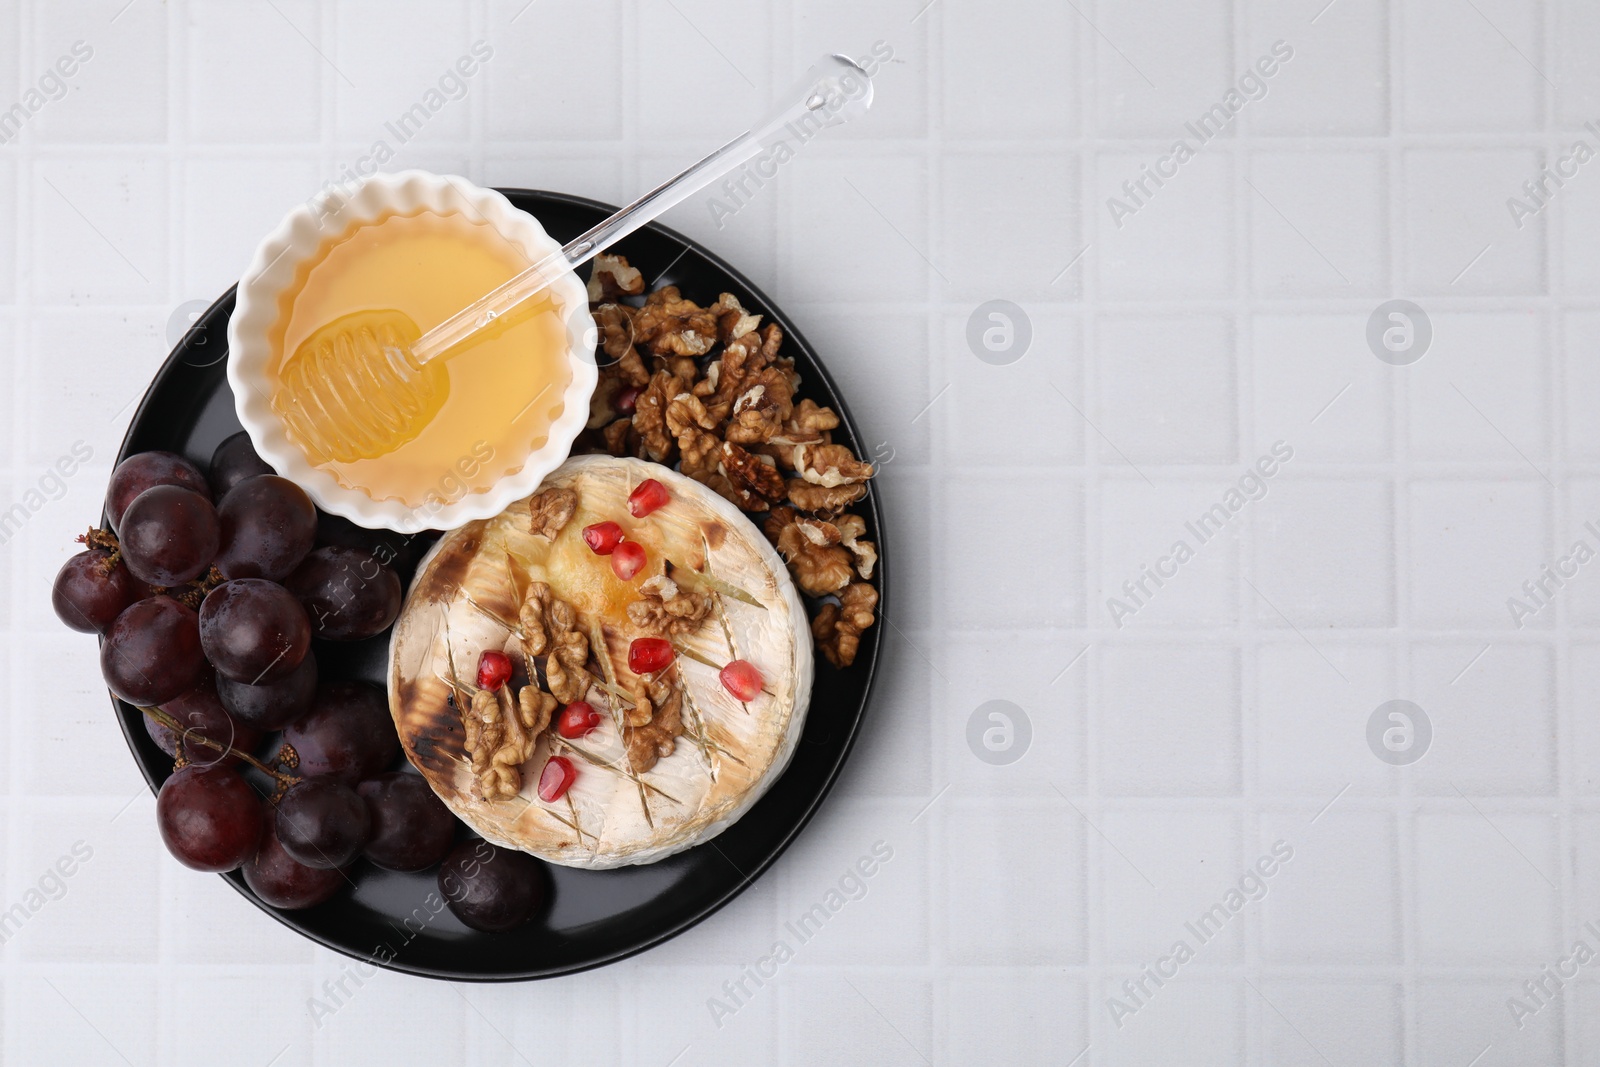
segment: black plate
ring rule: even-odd
[[[364,864],[353,872],[356,886],[320,906],[302,911],[278,911],[255,898],[237,872],[224,876],[247,898],[286,925],[329,948],[406,973],[456,980],[504,981],[551,977],[614,962],[667,940],[719,910],[773,863],[815,813],[843,765],[865,713],[877,664],[881,626],[864,634],[857,662],[845,671],[834,670],[819,654],[811,708],[801,741],[786,773],[740,822],[710,842],[654,864],[608,871],[582,871],[552,865],[553,901],[546,915],[511,934],[480,934],[460,924],[446,908],[432,913],[438,898],[434,871],[401,875]],[[227,327],[236,296],[231,289],[198,320],[159,371],[134,417],[118,458],[155,448],[177,451],[204,467],[217,444],[240,428],[225,375]],[[787,337],[783,351],[794,358],[805,381],[800,394],[836,410],[843,420],[834,437],[866,455],[846,406],[813,350],[778,308],[737,271],[695,243],[664,227],[650,226],[617,246],[654,286],[677,283],[690,298],[708,303],[725,290],[781,326]],[[568,241],[615,210],[596,201],[539,191],[502,190],[516,206],[535,215],[557,241]],[[319,644],[316,651],[323,676],[384,682],[388,634],[352,645]],[[128,744],[153,790],[171,773],[171,761],[149,738],[136,708],[114,701]],[[877,585],[885,593],[884,540],[875,490],[858,507],[880,552]]]

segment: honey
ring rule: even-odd
[[[550,296],[535,297],[493,326],[420,368],[428,384],[420,414],[405,438],[371,446],[354,429],[345,433],[335,454],[323,454],[290,429],[290,437],[312,462],[346,487],[362,491],[376,500],[394,499],[416,508],[440,508],[520,470],[526,458],[544,444],[572,378],[565,325]],[[333,239],[301,268],[294,284],[283,295],[272,341],[275,358],[270,384],[274,408],[292,413],[302,401],[281,373],[309,342],[339,331],[344,324],[396,319],[414,324],[412,340],[530,266],[525,255],[490,226],[465,217],[424,212],[361,224]],[[379,407],[416,399],[374,395],[369,388],[358,402]],[[349,412],[319,413],[323,430],[335,432]]]

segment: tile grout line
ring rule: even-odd
[[[921,89],[925,101],[922,158],[926,179],[925,210],[925,243],[933,263],[944,261],[944,228],[937,223],[943,190],[942,141],[938,132],[942,127],[944,101],[937,88],[943,84],[944,6],[936,5],[907,29],[921,36],[925,58]],[[948,896],[947,858],[935,844],[947,839],[950,805],[933,804],[928,825],[921,832],[928,843],[926,869],[932,886],[922,936],[924,945],[922,958],[927,969],[926,991],[931,1010],[947,986],[936,978],[950,953],[945,925],[936,921],[938,895]],[[947,297],[933,269],[923,269],[928,312],[926,329],[932,333],[930,352],[940,353],[932,362],[938,366],[944,380],[952,380],[951,351],[943,342],[942,316],[931,312]],[[949,455],[952,404],[932,411],[928,429],[930,458],[936,470],[950,471]],[[925,1033],[931,1051],[938,1048],[939,1024],[931,1017]],[[946,479],[937,479],[940,510],[935,514],[945,514]],[[950,549],[947,531],[939,558],[947,559]],[[915,47],[915,37],[908,34],[908,49]],[[931,393],[936,384],[930,374],[927,387]],[[791,8],[798,8],[798,0],[791,0]]]
[[[1397,468],[1392,491],[1393,540],[1396,562],[1393,578],[1396,638],[1389,643],[1390,682],[1398,682],[1403,671],[1406,684],[1398,689],[1411,693],[1411,658],[1398,636],[1410,632],[1410,605],[1408,577],[1410,573],[1409,406],[1410,393],[1405,380],[1389,374],[1385,379],[1390,410],[1391,454]],[[1415,830],[1408,781],[1402,778],[1395,805],[1395,883],[1392,887],[1401,928],[1401,1001],[1402,1053],[1406,1067],[1417,1067],[1416,970],[1417,960]],[[1400,96],[1403,74],[1400,43],[1404,35],[1403,16],[1396,5],[1387,9],[1387,139],[1390,243],[1389,241],[1390,293],[1400,293],[1405,279],[1408,216],[1404,208],[1406,156],[1396,136],[1402,125]],[[1398,772],[1390,770],[1387,776],[1392,784]]]
[[[1231,169],[1229,188],[1234,211],[1230,233],[1232,244],[1233,306],[1229,324],[1232,348],[1234,464],[1244,466],[1260,438],[1254,401],[1255,365],[1253,340],[1255,277],[1254,213],[1258,205],[1248,198],[1253,160],[1255,114],[1246,108],[1228,146]],[[1233,665],[1236,700],[1236,786],[1245,804],[1233,827],[1235,869],[1248,870],[1251,855],[1260,842],[1262,819],[1256,804],[1260,779],[1258,734],[1259,700],[1254,635],[1260,615],[1245,580],[1233,582],[1237,637]],[[1243,1060],[1249,1065],[1264,1062],[1268,1026],[1273,1020],[1259,1000],[1236,990],[1241,1007]],[[1249,50],[1249,0],[1232,0],[1229,72],[1237,71]],[[1247,974],[1260,975],[1263,920],[1258,908],[1245,915],[1240,950]],[[1255,560],[1255,516],[1248,516],[1237,531],[1235,567],[1238,578],[1250,576]]]
[[[1105,1047],[1110,1035],[1106,1013],[1097,1007],[1111,986],[1105,917],[1107,863],[1105,845],[1094,833],[1084,832],[1086,955],[1090,970],[1087,1011],[1089,1047]],[[1101,443],[1086,420],[1077,420],[1078,446],[1085,471],[1082,500],[1083,616],[1078,620],[1086,646],[1093,641],[1095,608],[1101,584]],[[1080,398],[1086,412],[1097,412],[1098,378],[1094,356],[1098,334],[1099,256],[1090,256],[1072,279],[1085,312],[1078,325]],[[1084,659],[1082,723],[1084,742],[1083,779],[1087,794],[1098,802],[1103,794],[1100,778],[1100,655],[1092,650]],[[1088,74],[1078,98],[1078,133],[1095,129],[1100,99],[1100,53],[1097,41],[1074,21],[1073,30],[1082,68]],[[1098,213],[1090,193],[1098,188],[1099,152],[1086,146],[1077,156],[1080,209],[1079,241],[1084,245],[1099,242]],[[1098,0],[1085,0],[1098,16]]]
[[[1571,484],[1567,461],[1571,445],[1563,398],[1567,397],[1566,322],[1566,222],[1569,205],[1563,198],[1541,222],[1544,241],[1545,295],[1550,302],[1540,310],[1548,386],[1544,396],[1549,434],[1550,477],[1561,490],[1551,494],[1553,514],[1547,547],[1553,548],[1575,517],[1571,513]],[[1578,742],[1572,717],[1572,613],[1565,597],[1557,604],[1552,683],[1546,694],[1553,705],[1556,732],[1554,773],[1562,809],[1557,828],[1560,912],[1564,932],[1576,931],[1583,920],[1574,891],[1578,881],[1574,757]],[[1561,991],[1561,1062],[1570,1063],[1580,1035],[1575,991],[1564,985]],[[1548,70],[1559,53],[1560,9],[1541,2],[1539,9],[1542,18],[1541,65]],[[1542,84],[1544,135],[1557,129],[1558,103],[1553,86]]]

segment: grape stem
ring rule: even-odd
[[[76,540],[92,550],[97,548],[107,550],[110,554],[102,562],[103,572],[108,575],[113,571],[121,559],[120,543],[116,535],[111,531],[90,527],[87,533],[78,537]]]
[[[278,771],[266,765],[251,755],[234,748],[231,744],[220,743],[208,738],[181,724],[170,714],[159,708],[137,706],[139,711],[154,721],[168,728],[183,742],[192,741],[228,756],[237,757],[272,778],[280,789],[286,789],[301,782],[301,778]]]
[[[154,595],[166,595],[181,602],[192,609],[197,610],[207,594],[227,579],[213,566],[201,577],[174,587],[152,587]],[[110,554],[103,563],[105,573],[110,574],[122,559],[119,537],[108,529],[90,527],[86,534],[80,536],[75,540],[91,549],[107,549]]]

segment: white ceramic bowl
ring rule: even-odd
[[[586,287],[570,272],[552,288],[563,318],[582,327],[568,330],[572,371],[561,414],[551,427],[545,445],[527,457],[520,470],[505,476],[484,490],[465,493],[439,507],[415,508],[395,500],[375,500],[365,492],[344,487],[333,476],[310,465],[271,408],[267,386],[275,356],[268,339],[279,315],[279,297],[294,284],[299,268],[321,251],[325,243],[356,225],[424,210],[485,220],[534,262],[560,248],[534,217],[514,207],[501,193],[475,186],[463,178],[413,171],[374,175],[354,189],[324,192],[296,209],[262,242],[238,288],[236,306],[229,325],[228,379],[234,394],[237,414],[260,456],[278,472],[301,486],[321,508],[366,527],[413,533],[428,529],[449,529],[500,513],[511,503],[532,493],[543,478],[567,459],[573,441],[587,423],[590,398],[598,377],[594,353],[595,333],[588,319]]]

